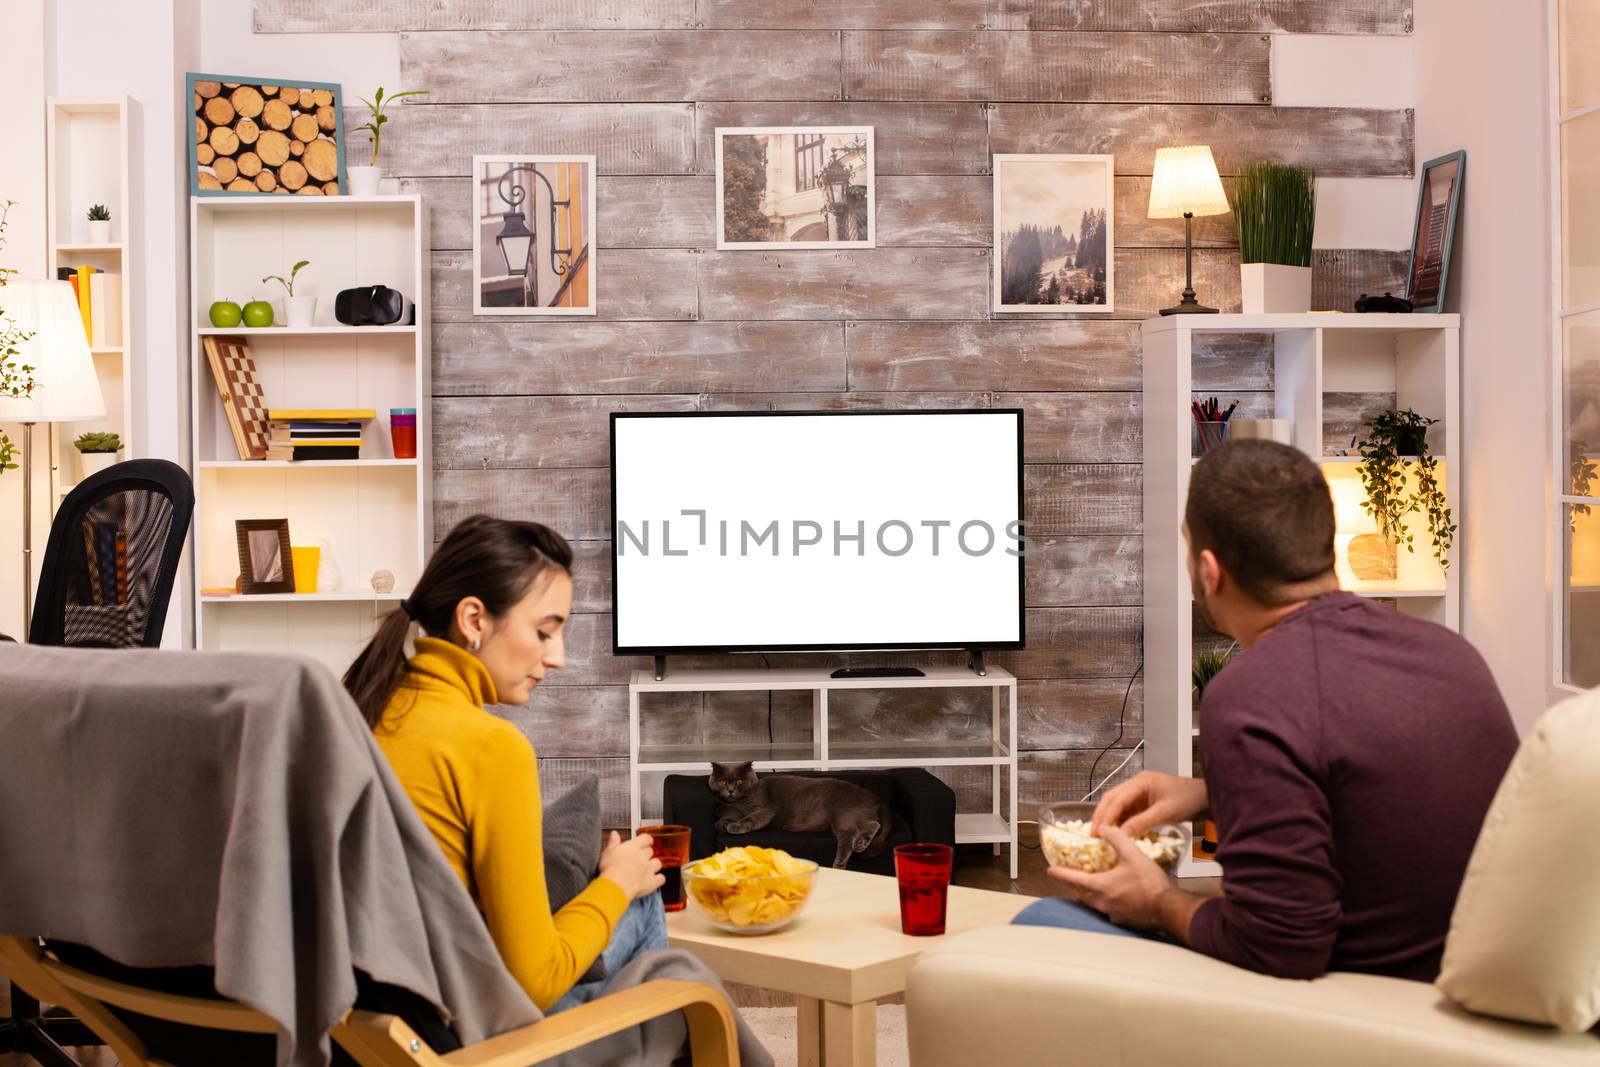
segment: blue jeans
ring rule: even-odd
[[[1175,943],[1171,937],[1162,931],[1144,931],[1125,928],[1112,923],[1107,917],[1091,908],[1063,898],[1043,898],[1023,909],[1013,920],[1013,925],[1029,925],[1059,928],[1119,936]]]
[[[665,915],[661,897],[659,892],[632,901],[614,929],[611,939],[601,955],[606,975],[604,979],[578,983],[546,1012],[548,1016],[593,1000],[604,993],[612,978],[638,955],[648,950],[665,949],[669,946]]]

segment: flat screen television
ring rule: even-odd
[[[612,413],[611,472],[614,652],[620,656],[837,650],[1020,649],[1024,644],[1023,432],[1021,409],[974,410]]]

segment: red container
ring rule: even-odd
[[[660,891],[666,912],[682,911],[687,904],[680,870],[688,858],[691,831],[689,827],[677,825],[658,825],[639,828],[639,833],[651,835],[654,856],[661,862],[665,883]]]
[[[948,893],[954,849],[946,844],[905,844],[895,848],[895,862],[900,895],[902,930],[904,934],[915,936],[936,936],[945,932]]]
[[[393,456],[397,459],[416,459],[416,409],[391,409],[390,430]]]

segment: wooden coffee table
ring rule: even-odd
[[[798,1062],[803,1067],[871,1067],[876,1058],[876,1001],[904,991],[908,972],[919,955],[943,937],[909,937],[900,932],[898,885],[893,877],[823,868],[804,912],[788,927],[768,935],[735,935],[716,929],[692,901],[685,911],[667,916],[671,946],[691,951],[722,979],[797,995]],[[945,936],[981,927],[1006,924],[1036,897],[951,886]]]

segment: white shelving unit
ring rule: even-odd
[[[929,667],[923,677],[881,678],[831,678],[829,668],[758,670],[673,670],[658,682],[651,671],[632,671],[629,687],[629,781],[632,830],[637,831],[642,824],[644,773],[708,773],[708,761],[754,759],[757,771],[908,767],[990,767],[992,772],[992,810],[987,813],[956,814],[957,844],[986,843],[1010,847],[1011,877],[1017,878],[1017,759],[1016,678],[1004,669],[989,667],[983,677],[964,667]],[[701,742],[664,745],[641,745],[641,698],[647,694],[804,690],[812,693],[812,741],[763,744]],[[840,741],[829,738],[829,693],[847,690],[949,688],[989,688],[991,692],[991,731],[988,739],[947,742],[899,741]]]
[[[104,318],[102,334],[91,338],[91,348],[107,412],[105,419],[82,423],[56,424],[49,427],[53,501],[58,503],[78,482],[81,472],[73,439],[87,431],[114,431],[124,440],[122,459],[138,456],[133,430],[131,388],[133,356],[129,267],[133,256],[126,222],[130,218],[128,97],[106,99],[49,99],[46,114],[47,234],[51,278],[58,268],[88,266],[106,273],[118,308]],[[112,242],[88,242],[86,213],[95,204],[105,204],[111,212]]]
[[[426,205],[420,196],[337,197],[267,196],[256,198],[191,198],[192,428],[196,501],[194,542],[197,646],[202,649],[294,652],[311,656],[341,673],[371,634],[377,619],[413,588],[431,548],[429,267]],[[267,407],[372,408],[378,415],[364,431],[361,459],[311,462],[240,460],[202,342],[209,335],[248,338]],[[232,595],[214,592],[232,587],[239,570],[234,520],[287,518],[294,546],[329,541],[340,573],[340,588],[302,594]],[[319,298],[312,328],[219,329],[210,325],[209,308],[214,300],[273,299],[282,322],[282,289],[259,278],[281,273],[301,258],[311,261],[296,281],[296,293]],[[343,288],[381,283],[401,291],[416,303],[416,325],[350,328],[333,320],[334,297]],[[388,422],[389,408],[414,407],[418,413],[416,459],[393,458]],[[369,579],[380,568],[396,576],[392,593],[374,593]]]
[[[1176,315],[1143,321],[1144,624],[1146,768],[1186,776],[1194,774],[1195,723],[1191,679],[1195,622],[1181,526],[1193,459],[1191,449],[1192,350],[1196,334],[1271,334],[1274,348],[1274,417],[1291,420],[1294,445],[1321,462],[1333,489],[1341,526],[1336,536],[1336,564],[1343,587],[1362,595],[1393,600],[1396,610],[1459,629],[1459,564],[1445,571],[1434,559],[1425,524],[1415,515],[1416,554],[1399,551],[1395,581],[1358,582],[1349,568],[1347,514],[1360,508],[1359,457],[1324,456],[1323,397],[1324,392],[1394,392],[1397,406],[1440,421],[1429,434],[1449,503],[1459,522],[1459,315],[1450,314],[1310,314],[1296,315]],[[1185,856],[1178,870],[1180,876],[1218,875],[1218,864]],[[1452,558],[1461,559],[1459,531]]]

